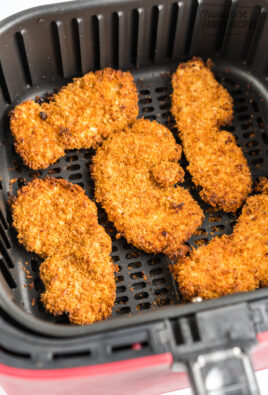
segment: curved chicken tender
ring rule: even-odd
[[[220,131],[219,127],[230,122],[233,116],[232,99],[228,92],[217,82],[209,68],[205,66],[202,60],[197,57],[188,62],[180,64],[172,80],[173,89],[172,100],[172,112],[176,120],[186,157],[189,163],[188,169],[193,177],[193,182],[198,186],[202,187],[201,196],[206,202],[227,212],[232,212],[238,209],[251,191],[252,185],[252,179],[248,165],[241,149],[237,145],[234,137],[230,132]]]
[[[109,316],[115,300],[116,289],[114,274],[115,268],[110,258],[111,248],[111,240],[104,230],[98,223],[96,206],[85,194],[81,187],[60,179],[48,178],[43,180],[37,179],[22,188],[11,202],[13,218],[13,225],[17,229],[19,241],[24,244],[27,250],[35,252],[43,257],[48,257],[41,265],[40,270],[41,278],[47,290],[40,297],[49,312],[55,315],[65,313],[69,314],[70,321],[77,324],[89,324]]]
[[[117,71],[109,68],[95,72],[91,72],[80,78],[75,78],[73,82],[62,88],[59,93],[55,94],[50,102],[39,105],[33,101],[25,102],[15,107],[11,114],[10,124],[12,133],[15,139],[15,149],[22,157],[26,165],[34,169],[44,169],[64,155],[64,149],[74,149],[89,148],[99,143],[105,138],[136,120],[138,113],[138,101],[137,90],[130,72]]]
[[[120,235],[125,236],[128,242],[149,253],[164,253],[171,257],[186,253],[185,243],[191,236],[197,227],[201,225],[203,218],[203,213],[201,209],[191,196],[188,190],[173,186],[177,181],[182,179],[182,170],[177,163],[181,154],[181,147],[176,144],[171,132],[166,128],[154,121],[139,119],[132,126],[106,140],[98,150],[93,160],[92,173],[95,183],[95,197],[107,212],[109,220],[113,222]]]
[[[178,282],[180,290],[186,300],[191,300],[194,296],[199,296],[205,299],[218,297],[227,294],[235,292],[243,292],[253,290],[259,287],[259,285],[268,285],[268,195],[264,188],[264,193],[249,197],[246,202],[232,234],[228,236],[224,235],[220,237],[216,237],[207,245],[191,251],[189,257],[185,257],[173,266],[172,270],[175,277]]]

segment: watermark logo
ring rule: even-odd
[[[248,32],[254,32],[256,29],[258,17],[254,11],[254,7],[240,7],[236,10],[230,12],[221,6],[214,4],[207,4],[202,6],[200,10],[200,19],[201,27],[205,35],[218,35],[221,30],[225,28],[227,22],[228,24],[228,30],[230,34],[245,34]]]

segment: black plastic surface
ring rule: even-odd
[[[26,252],[23,246],[19,246],[14,229],[10,227],[11,220],[7,202],[9,192],[15,193],[17,188],[35,177],[44,177],[48,174],[55,177],[61,177],[81,185],[89,196],[93,199],[93,185],[89,172],[92,150],[69,152],[54,165],[42,172],[33,171],[24,166],[14,151],[8,123],[8,112],[18,102],[50,92],[68,82],[72,77],[94,69],[110,66],[129,69],[133,72],[139,91],[140,115],[150,119],[155,119],[167,126],[176,134],[174,123],[169,112],[171,87],[170,82],[170,72],[175,71],[179,61],[194,55],[213,56],[216,75],[233,96],[235,105],[235,118],[231,126],[225,128],[234,133],[248,160],[255,181],[259,176],[268,175],[268,152],[267,113],[268,108],[266,43],[268,26],[265,10],[268,6],[266,1],[253,2],[241,1],[236,11],[243,11],[253,23],[246,28],[236,28],[234,9],[238,4],[218,1],[216,5],[191,1],[179,2],[165,1],[165,6],[158,1],[147,1],[142,4],[135,1],[106,3],[84,2],[68,3],[30,11],[0,24],[0,104],[1,118],[0,143],[1,195],[5,208],[1,207],[0,224],[0,249],[2,257],[0,261],[0,305],[15,319],[31,329],[55,336],[70,336],[115,328],[183,314],[190,312],[268,295],[265,289],[241,295],[235,295],[215,301],[172,307],[166,305],[180,305],[180,296],[170,273],[166,257],[148,255],[128,245],[124,239],[115,240],[113,227],[106,222],[104,213],[100,210],[100,221],[113,238],[113,258],[120,268],[117,278],[117,298],[112,318],[105,322],[82,328],[69,326],[67,317],[53,317],[46,313],[38,300],[43,287],[38,275],[39,258]],[[206,213],[206,220],[189,242],[194,247],[208,242],[213,236],[231,232],[236,215],[214,212],[200,200],[187,172],[185,186],[189,188]],[[206,7],[218,12],[224,23],[214,24],[215,28],[209,29],[205,18]],[[231,14],[233,19],[233,25],[227,24]],[[183,157],[182,164],[185,168],[186,162]]]

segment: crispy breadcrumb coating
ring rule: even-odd
[[[263,188],[262,194],[249,197],[246,202],[232,234],[213,238],[211,242],[207,245],[191,251],[189,256],[178,260],[172,269],[175,278],[178,282],[180,290],[186,300],[191,300],[194,296],[199,296],[205,299],[214,298],[227,294],[235,292],[243,292],[253,290],[261,286],[268,286],[268,196],[267,189]]]
[[[21,156],[25,164],[33,169],[41,169],[47,167],[63,156],[65,149],[76,149],[89,148],[101,142],[105,138],[135,121],[138,115],[138,99],[137,90],[130,72],[117,71],[109,68],[95,72],[91,72],[80,78],[75,78],[73,82],[62,88],[58,93],[54,95],[49,103],[38,104],[33,101],[25,102],[19,105],[11,112],[10,125],[15,141],[15,149]]]
[[[234,212],[240,207],[252,189],[252,180],[250,171],[246,160],[241,149],[237,145],[234,136],[226,131],[221,131],[219,127],[231,122],[233,115],[233,101],[227,90],[218,83],[209,68],[198,57],[180,64],[172,79],[173,92],[172,97],[172,112],[175,118],[186,157],[189,163],[188,169],[191,173],[194,184],[202,188],[200,195],[208,204],[228,212]]]
[[[114,274],[115,268],[110,258],[111,248],[111,240],[102,227],[98,224],[97,209],[95,205],[85,194],[81,187],[60,179],[50,178],[35,179],[19,190],[16,197],[11,199],[11,204],[14,226],[18,232],[18,240],[25,245],[26,249],[48,258],[41,264],[40,274],[46,288],[45,292],[41,295],[41,299],[49,312],[55,315],[67,313],[72,323],[81,324],[89,324],[109,316],[115,300],[115,281]]]
[[[164,253],[171,257],[186,253],[185,243],[202,223],[203,213],[201,209],[191,196],[188,190],[178,186],[174,187],[175,183],[183,180],[183,171],[177,163],[181,155],[181,147],[175,143],[174,137],[168,129],[154,121],[139,119],[132,126],[106,140],[98,150],[93,160],[92,175],[95,181],[95,197],[107,212],[109,220],[113,222],[118,232],[126,238],[128,242],[149,253]]]

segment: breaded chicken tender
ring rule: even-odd
[[[211,242],[207,245],[191,251],[189,256],[178,260],[172,269],[175,278],[178,282],[180,290],[186,300],[191,300],[194,296],[199,296],[205,299],[214,298],[230,293],[250,291],[262,286],[268,286],[268,191],[263,188],[263,193],[248,198],[232,234],[213,238]]]
[[[73,82],[62,88],[58,93],[54,95],[49,103],[38,104],[33,101],[28,101],[19,105],[11,112],[10,127],[15,140],[15,149],[21,156],[25,164],[33,169],[44,169],[64,155],[64,149],[76,149],[89,148],[101,142],[105,138],[135,121],[138,115],[138,101],[137,90],[130,72],[117,71],[109,68],[95,72],[91,72],[80,78],[75,78]]]
[[[111,240],[102,227],[98,224],[97,209],[95,205],[85,194],[81,187],[60,179],[50,178],[36,179],[20,189],[16,197],[11,200],[11,204],[14,226],[18,232],[18,238],[28,251],[34,252],[47,259],[41,264],[40,270],[41,278],[47,290],[40,297],[49,312],[55,315],[67,313],[72,323],[81,324],[89,324],[109,316],[115,300],[115,281],[114,274],[115,268],[110,258],[111,248]]]
[[[209,67],[206,67],[202,60],[197,57],[192,60],[180,64],[172,79],[173,92],[172,97],[172,113],[175,118],[186,157],[189,163],[188,169],[196,186],[201,187],[200,197],[211,205],[227,212],[234,212],[240,207],[252,189],[252,178],[247,162],[240,147],[237,146],[234,136],[226,131],[221,131],[219,127],[231,122],[233,115],[233,101],[227,90],[216,81]]]
[[[11,202],[12,206],[13,224],[18,233],[18,240],[25,246],[28,251],[34,252],[42,257],[46,257],[54,254],[61,246],[67,249],[80,248],[77,244],[77,239],[81,244],[81,237],[85,238],[89,228],[94,228],[98,227],[97,209],[95,205],[85,194],[82,188],[67,181],[48,177],[44,180],[36,179],[29,183],[18,191],[17,195]]]
[[[132,244],[148,253],[163,253],[172,258],[184,254],[187,249],[185,243],[202,223],[203,213],[201,209],[191,196],[188,190],[174,184],[183,180],[183,171],[178,162],[181,155],[181,147],[177,145],[172,134],[168,129],[154,121],[139,119],[132,126],[106,140],[98,150],[93,160],[92,175],[95,181],[95,197],[107,212],[109,220],[113,222],[118,232],[118,237],[123,236]]]

